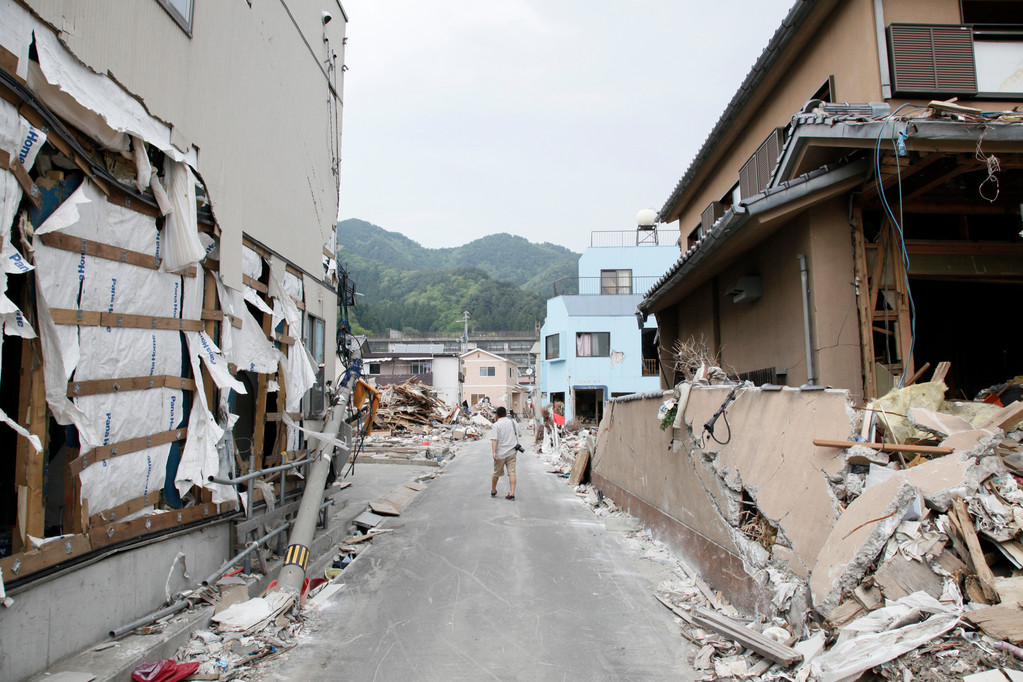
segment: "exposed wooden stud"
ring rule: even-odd
[[[79,238],[61,232],[52,232],[39,236],[42,243],[47,246],[65,251],[84,254],[103,259],[123,263],[154,270],[160,270],[161,259],[145,253],[119,248],[91,240]],[[176,274],[192,277],[196,277],[197,269],[194,265]]]
[[[857,280],[856,299],[859,321],[859,329],[864,398],[868,400],[876,397],[876,380],[874,369],[873,339],[871,329],[871,311],[868,305],[870,286],[867,264],[862,210],[854,207],[851,230],[854,253],[854,273]]]
[[[93,449],[68,464],[74,474],[79,474],[87,467],[104,460],[137,452],[152,447],[183,440],[187,437],[188,428],[181,428],[101,446]]]
[[[51,308],[51,315],[55,324],[128,328],[169,330],[180,331],[201,331],[203,323],[199,320],[188,320],[179,318],[154,316],[121,314],[97,311]]]
[[[138,377],[68,382],[67,397],[75,397],[159,388],[165,388],[178,389],[191,392],[197,388],[195,382],[191,379],[169,375],[157,375],[149,377]]]
[[[89,517],[90,527],[96,527],[110,524],[118,521],[124,517],[150,506],[158,504],[160,500],[160,492],[152,492],[141,497],[133,499]]]

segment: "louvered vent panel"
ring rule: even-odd
[[[701,227],[704,234],[708,233],[718,219],[722,217],[723,213],[723,207],[721,202],[712,202],[704,211],[701,216]]]
[[[893,81],[896,92],[900,94],[972,94],[976,92],[976,78],[972,32],[969,27],[953,26],[893,25],[888,28]]]
[[[739,175],[740,192],[741,198],[747,198],[764,190],[767,186],[780,154],[783,142],[783,128],[777,128],[769,136],[742,168]]]

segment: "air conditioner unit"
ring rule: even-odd
[[[731,297],[734,303],[751,303],[761,298],[762,294],[762,281],[760,276],[745,276],[739,278],[730,288],[726,294]]]

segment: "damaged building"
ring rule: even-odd
[[[0,678],[21,679],[84,647],[169,600],[174,566],[198,581],[235,553],[231,527],[242,503],[235,485],[210,482],[304,457],[307,432],[320,429],[326,406],[325,387],[334,378],[333,345],[339,302],[354,294],[335,262],[343,51],[347,18],[337,2],[199,3],[188,0],[74,2],[70,0],[0,0],[0,302],[3,314],[0,509],[0,568],[7,598],[0,619]],[[283,500],[301,481],[280,474],[266,486]]]
[[[805,619],[809,613],[835,627],[918,588],[943,599],[942,580],[954,575],[969,610],[1016,603],[991,585],[1019,571],[1017,525],[995,532],[996,520],[1019,510],[1016,488],[1021,361],[1004,307],[1022,285],[1023,116],[1015,112],[1023,95],[1023,19],[1019,3],[964,1],[827,0],[795,3],[664,205],[658,218],[680,226],[682,255],[644,296],[636,311],[641,324],[656,318],[662,374],[662,392],[611,399],[590,462],[593,484],[680,549],[710,584],[747,613]],[[911,540],[904,525],[915,518],[928,541],[911,568],[893,562]],[[1002,639],[1023,638],[1019,615],[999,612]],[[906,578],[922,564],[926,577]],[[988,559],[1003,573],[987,575]]]

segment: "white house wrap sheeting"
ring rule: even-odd
[[[47,247],[37,236],[34,241],[39,291],[50,308],[181,318],[182,277],[128,264]],[[47,398],[66,393],[68,379],[83,381],[161,375],[182,376],[181,335],[175,330],[56,325],[57,340],[65,377],[58,383],[59,376],[47,375]],[[79,396],[72,399],[87,421],[88,430],[77,420],[84,453],[96,446],[149,436],[184,426],[183,390],[162,387],[147,390]],[[86,468],[81,474],[82,498],[88,500],[90,512],[98,512],[163,488],[170,443],[111,458]],[[66,234],[150,255],[158,254],[158,233],[153,218],[112,204],[86,179],[73,202],[79,219],[61,230]],[[58,215],[60,225],[68,221]],[[99,442],[90,442],[91,433]],[[48,364],[56,358],[43,358]],[[51,409],[58,412],[51,399]]]
[[[71,407],[66,398],[67,382],[150,376],[187,376],[182,332],[175,330],[62,325],[52,324],[51,308],[198,320],[202,312],[203,280],[45,246],[38,235],[57,230],[69,235],[149,255],[160,256],[161,240],[153,218],[112,204],[87,180],[38,230],[34,241],[42,328],[48,402],[59,422],[77,425],[84,454],[95,447],[184,428],[187,418],[188,434],[176,483],[182,493],[194,483],[205,484],[207,474],[221,474],[216,445],[223,434],[205,404],[198,358],[202,356],[219,386],[242,388],[226,371],[224,360],[210,341],[204,349],[200,332],[189,332],[187,355],[198,384],[190,415],[186,415],[184,390],[165,388],[76,396]],[[90,512],[96,513],[163,488],[171,443],[131,453],[115,456],[87,467],[81,472],[82,497],[88,500]],[[214,487],[219,502],[233,499],[227,491]]]
[[[25,275],[33,269],[11,242],[13,220],[22,195],[22,189],[14,175],[7,170],[0,170],[0,325],[2,329],[0,336],[0,348],[6,335],[35,339],[35,332],[25,319],[20,309],[6,296],[9,275]],[[46,134],[32,126],[18,114],[16,108],[4,100],[0,100],[0,147],[11,160],[17,159],[27,170],[32,167],[39,147],[46,140]],[[37,452],[41,451],[41,444],[38,438],[19,425],[0,409],[0,420],[28,439]]]

